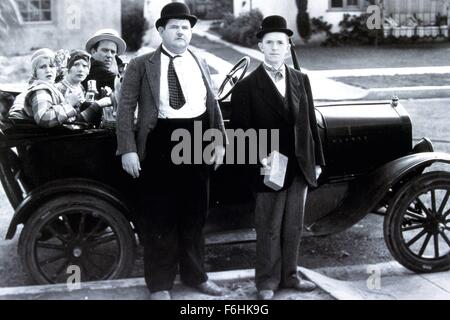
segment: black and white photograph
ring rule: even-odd
[[[273,302],[328,300],[450,300],[450,0],[97,0],[0,0],[0,300],[175,300],[178,304],[171,311],[177,318],[250,316],[267,317],[274,314]]]

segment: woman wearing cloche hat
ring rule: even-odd
[[[29,88],[15,99],[14,105],[9,112],[9,118],[34,121],[38,125],[45,127],[53,127],[72,122],[76,120],[81,121],[85,121],[85,115],[92,111],[90,105],[85,111],[81,112],[76,108],[80,101],[80,97],[76,94],[68,94],[64,96],[55,85],[55,80],[57,71],[57,67],[55,61],[55,53],[49,49],[46,48],[37,50],[31,57],[32,75]]]

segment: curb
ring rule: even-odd
[[[413,90],[406,90],[399,92],[394,91],[390,90],[371,90],[369,89],[368,93],[364,100],[382,100],[391,99],[395,94],[400,100],[411,99],[423,99],[446,98],[450,98],[450,90],[446,89],[417,90],[411,89]]]
[[[320,290],[315,290],[313,294],[302,294],[288,289],[277,292],[277,300],[371,300],[438,299],[450,299],[449,272],[426,274],[417,274],[408,270],[395,261],[391,261],[377,264],[335,267],[329,267],[314,269],[298,268],[299,272],[306,278],[316,283]],[[133,279],[112,280],[83,283],[74,288],[64,284],[8,288],[0,288],[0,300],[126,300],[149,300],[149,294],[144,278],[131,278]],[[250,296],[254,297],[255,293],[254,282],[254,268],[244,270],[238,270],[208,273],[209,278],[213,281],[220,283],[231,292],[221,297],[206,296],[182,285],[178,278],[176,281],[172,296],[174,300],[239,300],[248,298],[248,293],[242,296],[242,285],[247,288],[251,288]],[[366,288],[368,279],[375,274],[384,279],[387,287],[381,288]]]
[[[347,281],[352,280],[352,281],[359,280],[367,279],[368,276],[372,274],[372,270],[375,268],[381,272],[381,274],[389,274],[389,276],[407,276],[416,275],[415,273],[407,269],[400,264],[396,261],[391,261],[382,263],[370,265],[359,265],[339,267],[328,267],[324,268],[314,269],[312,271],[319,273],[325,276],[339,280]],[[303,268],[299,269],[302,270]]]
[[[43,285],[5,288],[0,288],[0,300],[27,299],[33,298],[38,300],[40,295],[52,295],[75,294],[84,291],[98,291],[124,289],[142,288],[146,288],[146,284],[144,278],[132,278],[130,279],[111,280],[81,283],[78,287],[74,285],[71,287],[66,284]],[[314,269],[310,271],[332,278],[339,280],[360,279],[366,279],[369,274],[368,272],[370,265],[359,265],[357,266],[333,267]],[[244,270],[237,270],[208,273],[209,279],[216,282],[221,282],[242,281],[254,279],[254,269],[246,269]],[[415,274],[394,261],[390,262],[373,265],[384,274],[387,273],[391,276],[409,276]],[[300,272],[307,274],[306,269],[299,267]],[[179,285],[181,284],[180,280],[177,278],[174,284]],[[321,289],[327,292],[323,287]]]
[[[79,286],[63,284],[43,285],[16,287],[0,288],[0,300],[26,299],[24,297],[34,296],[38,299],[40,295],[49,294],[60,294],[75,293],[83,291],[98,291],[137,288],[146,288],[145,278],[131,278],[129,279],[110,280],[80,283]],[[209,279],[216,282],[237,281],[248,280],[254,278],[254,269],[248,269],[246,270],[238,270],[218,272],[208,273]],[[177,278],[174,283],[174,285],[178,285],[182,282]]]

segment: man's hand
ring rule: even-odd
[[[269,163],[270,158],[268,157],[264,158],[260,161],[260,162],[263,167],[262,169],[261,167],[261,175],[269,175],[271,168],[271,163]]]
[[[66,102],[73,107],[77,106],[77,105],[80,101],[80,99],[78,95],[71,93],[70,93],[65,96],[65,98]]]
[[[317,179],[319,178],[322,172],[322,168],[320,166],[316,166],[315,168],[316,178]]]
[[[217,146],[215,146],[214,151],[213,157],[211,158],[210,163],[215,163],[215,165],[214,170],[216,171],[223,163],[223,161],[225,153],[225,148],[221,145]]]
[[[106,97],[107,97],[111,96],[112,92],[113,92],[111,88],[107,86],[101,88],[101,96]]]
[[[122,155],[122,166],[125,171],[134,178],[136,179],[140,176],[140,172],[141,170],[139,158],[137,153],[133,152],[125,154]]]

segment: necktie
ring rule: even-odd
[[[283,64],[281,68],[280,66],[280,69],[275,69],[274,67],[270,66],[269,66],[264,63],[264,67],[269,73],[275,81],[276,82],[277,82],[283,79],[284,76],[282,71],[281,71],[284,66]]]
[[[163,54],[165,54],[170,60],[168,68],[168,73],[169,99],[169,103],[172,108],[176,110],[180,109],[185,105],[186,101],[177,75],[175,70],[173,60],[181,56],[178,55],[173,57],[166,51],[162,48],[161,50]]]

